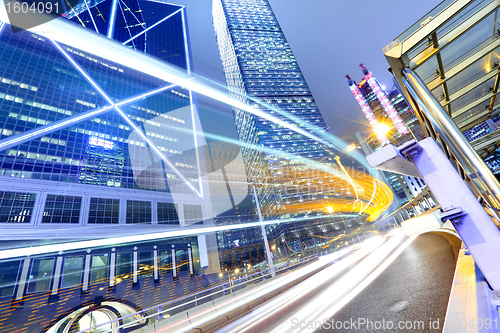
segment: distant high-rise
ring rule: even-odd
[[[415,115],[399,91],[396,86],[386,92],[382,88],[371,72],[370,72],[361,64],[364,76],[362,81],[358,84],[347,75],[349,87],[370,124],[374,129],[374,136],[364,132],[356,133],[356,137],[362,147],[365,154],[369,154],[377,150],[390,142],[397,145],[401,144],[408,140],[413,139],[413,134],[418,140],[423,137],[421,128]],[[422,189],[425,185],[422,180],[413,177],[402,175],[398,175],[388,172],[383,172],[385,178],[392,190],[399,204],[404,204],[420,193]],[[377,127],[384,123],[390,130],[385,133],[377,133]]]
[[[322,131],[328,130],[291,49],[267,0],[213,0],[213,21],[227,84],[234,96],[246,103],[279,117],[279,112],[272,109],[279,109],[300,119],[301,125],[307,131],[306,123],[310,124]],[[315,197],[320,191],[312,192],[286,191],[286,184],[295,189],[308,183],[308,179],[316,177],[304,166],[285,157],[287,153],[315,160],[334,161],[333,154],[326,151],[324,145],[272,122],[237,109],[233,109],[238,134],[241,141],[267,149],[265,152],[244,148],[243,153],[249,181],[255,180],[262,185],[258,189],[258,196],[264,215],[268,217],[293,218],[311,214],[324,215],[324,208],[315,210],[310,203],[319,203]],[[288,233],[280,227],[272,234],[283,237],[284,233],[299,244],[297,248],[301,247],[298,236],[304,229],[304,225],[289,225],[285,228],[294,234]],[[265,109],[251,100],[254,98],[266,103],[269,107]],[[321,192],[321,198],[327,198],[331,193]],[[269,186],[261,184],[273,184]]]

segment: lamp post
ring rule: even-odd
[[[264,241],[266,252],[272,278],[276,276],[275,271],[272,255],[269,245],[267,236],[263,222],[263,219],[261,214],[260,207],[255,187],[256,186],[252,185],[254,198],[256,203],[257,213],[258,211],[259,220],[261,223],[261,228],[262,234]]]

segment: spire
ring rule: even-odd
[[[360,66],[364,75],[367,75],[369,72],[365,66],[361,63],[359,66],[359,68]]]
[[[346,75],[345,76],[348,81],[349,86],[353,85],[354,84],[353,81],[348,74]]]

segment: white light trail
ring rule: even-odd
[[[312,126],[312,131],[318,133],[322,129],[315,129],[313,125],[305,124],[293,124],[256,109],[251,106],[231,98],[226,91],[222,91],[208,86],[207,82],[194,82],[199,80],[193,78],[174,66],[126,48],[117,48],[114,42],[85,29],[61,20],[52,20],[40,26],[32,27],[28,31],[59,41],[64,44],[90,53],[96,56],[111,60],[116,63],[175,84],[250,113],[268,120],[328,146],[334,146],[340,150],[344,150],[348,144],[326,132],[316,135],[300,127],[299,125],[307,127]],[[353,152],[352,156],[364,166],[371,171],[365,158],[358,152]],[[0,1],[0,20],[8,20],[4,4]]]
[[[87,0],[84,0],[86,6],[89,14],[93,23],[94,26],[97,33],[99,33],[99,31],[97,27],[92,14],[88,5],[88,4]]]
[[[108,105],[101,108],[89,111],[70,117],[54,122],[48,125],[42,126],[29,131],[24,132],[2,140],[0,140],[0,151],[4,150],[15,145],[21,144],[27,141],[29,141],[43,135],[65,128],[69,126],[86,120],[107,112],[115,107],[112,105]],[[122,100],[115,104],[117,106],[123,106],[158,93],[166,91],[177,86],[173,84],[152,90],[145,93]]]
[[[177,229],[170,231],[127,236],[113,237],[98,239],[38,246],[12,249],[4,250],[0,250],[0,260],[5,259],[36,255],[59,252],[78,250],[87,248],[98,247],[154,240],[198,235],[228,230],[232,230],[259,227],[263,225],[287,223],[299,220],[317,220],[319,216],[311,216],[309,217],[302,217],[298,219],[293,218],[260,222],[250,222],[232,225],[225,225],[209,227],[206,226],[197,228],[185,227],[181,229]],[[100,228],[96,228],[97,233]]]

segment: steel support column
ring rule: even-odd
[[[261,224],[261,229],[265,247],[266,252],[269,266],[272,278],[273,277],[275,277],[275,270],[271,251],[269,245],[266,231],[264,226],[265,225]],[[253,186],[253,190],[254,198],[256,202],[256,206],[259,218],[259,221],[262,223],[263,221],[259,203],[256,191],[255,186]]]
[[[428,137],[407,150],[405,155],[414,163],[430,189],[445,212],[459,208],[465,215],[449,218],[458,233],[474,258],[476,263],[496,293],[500,291],[500,257],[495,255],[500,249],[500,232],[479,202],[474,194],[462,179],[451,163],[433,139]]]

